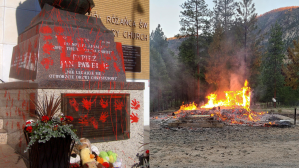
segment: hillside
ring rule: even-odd
[[[261,31],[261,34],[265,34],[265,39],[264,37],[263,45],[267,45],[268,40],[269,36],[267,33],[270,31],[272,25],[274,25],[276,21],[279,23],[283,30],[283,39],[285,43],[285,52],[288,47],[293,47],[293,45],[292,41],[294,40],[298,40],[299,38],[299,6],[292,6],[290,7],[286,7],[275,9],[258,16],[257,19],[257,23],[258,29],[262,30]],[[169,44],[168,46],[177,56],[179,51],[178,48],[180,45],[184,40],[184,38],[180,39],[178,39],[174,37],[167,39]]]
[[[287,49],[287,47],[292,46],[292,41],[294,40],[298,40],[299,34],[299,6],[293,6],[291,7],[285,7],[272,10],[262,15],[258,16],[257,26],[261,31],[262,34],[265,34],[265,37],[264,44],[267,44],[269,36],[267,33],[271,30],[271,26],[275,24],[277,21],[282,28],[283,32],[283,39],[285,43],[285,49]]]
[[[174,55],[178,55],[179,54],[179,50],[178,48],[185,39],[186,38],[177,39],[179,38],[173,37],[171,38],[167,38],[168,44],[168,48],[174,52],[176,54]]]

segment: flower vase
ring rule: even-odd
[[[58,138],[52,138],[44,143],[35,142],[31,147],[29,150],[29,160],[30,168],[69,168],[70,166],[70,157],[75,141],[71,139],[71,135],[66,135],[65,138],[60,137]],[[25,131],[25,135],[27,143],[28,145],[29,141],[28,135]]]

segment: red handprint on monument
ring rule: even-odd
[[[71,99],[70,98],[69,102],[72,107],[74,107],[75,111],[79,111],[79,105],[75,99],[75,98]]]
[[[102,113],[99,120],[104,123],[104,121],[105,123],[108,116],[108,112],[104,112],[104,114],[102,111]]]
[[[108,106],[108,100],[104,101],[101,97],[100,104],[102,108],[107,108]]]
[[[138,115],[136,112],[135,114],[133,113],[130,115],[131,123],[137,123],[139,120]]]
[[[133,109],[137,110],[141,107],[140,106],[139,100],[138,102],[135,98],[134,101],[133,99],[131,105],[132,105],[131,109]]]
[[[95,97],[94,101],[91,101],[91,97],[90,100],[85,99],[83,98],[82,104],[83,102],[83,106],[86,110],[90,110],[93,103],[95,103],[96,99]]]
[[[115,100],[115,110],[122,110],[123,106],[124,106],[123,103],[124,102],[119,102],[119,100]]]

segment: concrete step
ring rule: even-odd
[[[0,144],[7,144],[7,131],[3,129],[0,129]]]
[[[0,118],[0,129],[3,129],[3,120],[4,119]]]
[[[0,167],[3,168],[25,168],[27,167],[23,159],[23,157],[16,153],[12,147],[8,145],[2,145],[4,144],[0,145]]]

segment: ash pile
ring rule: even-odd
[[[175,130],[182,128],[221,128],[225,126],[243,126],[264,127],[279,127],[284,128],[293,126],[293,119],[277,114],[270,114],[266,112],[258,112],[248,111],[242,108],[226,109],[214,108],[209,110],[206,109],[177,111],[163,116],[163,118],[159,124],[163,128]],[[160,119],[157,116],[156,119]]]

